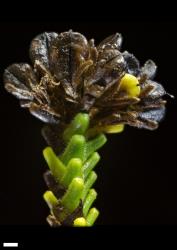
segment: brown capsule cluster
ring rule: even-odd
[[[162,98],[166,93],[162,85],[153,80],[157,68],[154,62],[149,59],[141,68],[138,60],[131,54],[126,51],[121,52],[122,36],[118,33],[109,37],[104,40],[97,46],[94,45],[94,40],[87,41],[86,37],[76,32],[71,31],[58,34],[53,32],[41,34],[32,40],[30,48],[30,56],[33,66],[24,63],[11,65],[5,70],[4,77],[5,89],[19,99],[21,107],[28,108],[31,114],[32,114],[47,124],[43,131],[44,136],[54,149],[57,145],[58,136],[75,115],[79,112],[85,112],[89,113],[91,120],[90,127],[120,124],[126,124],[140,128],[153,129],[157,128],[159,121],[163,118],[165,111],[165,102]],[[134,97],[127,95],[126,91],[120,88],[120,82],[123,76],[128,73],[138,78],[140,89],[140,94]]]

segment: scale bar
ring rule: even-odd
[[[18,242],[10,243],[4,242],[3,245],[3,247],[18,247]]]

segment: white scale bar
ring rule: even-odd
[[[5,243],[4,241],[3,246],[4,247],[18,247],[18,243],[17,242],[11,243]]]

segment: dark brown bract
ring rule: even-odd
[[[44,33],[36,37],[32,42],[30,48],[30,55],[33,67],[27,64],[13,64],[6,69],[4,75],[4,81],[6,90],[16,96],[20,101],[21,106],[28,109],[35,116],[49,125],[43,129],[43,133],[49,144],[55,144],[57,136],[78,112],[88,112],[91,119],[91,127],[118,124],[126,124],[140,128],[154,129],[158,127],[158,122],[163,118],[165,111],[165,101],[161,99],[166,93],[162,85],[152,80],[156,72],[156,66],[153,61],[148,60],[141,69],[137,59],[131,54],[126,51],[120,52],[122,40],[122,36],[118,33],[103,40],[96,48],[93,39],[89,41],[82,35],[72,31],[59,34],[55,33]],[[137,96],[129,96],[126,91],[120,88],[120,82],[123,76],[128,73],[138,78],[141,93]]]

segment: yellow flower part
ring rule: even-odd
[[[87,226],[87,223],[85,218],[84,217],[80,217],[74,220],[74,226],[79,227],[83,227]]]
[[[122,124],[118,124],[116,125],[110,125],[104,126],[102,127],[102,131],[104,131],[106,133],[121,133],[124,129],[124,125]]]
[[[122,78],[120,82],[120,90],[122,90],[126,91],[129,97],[138,97],[140,93],[140,88],[138,79],[134,76],[130,74],[125,74]]]

